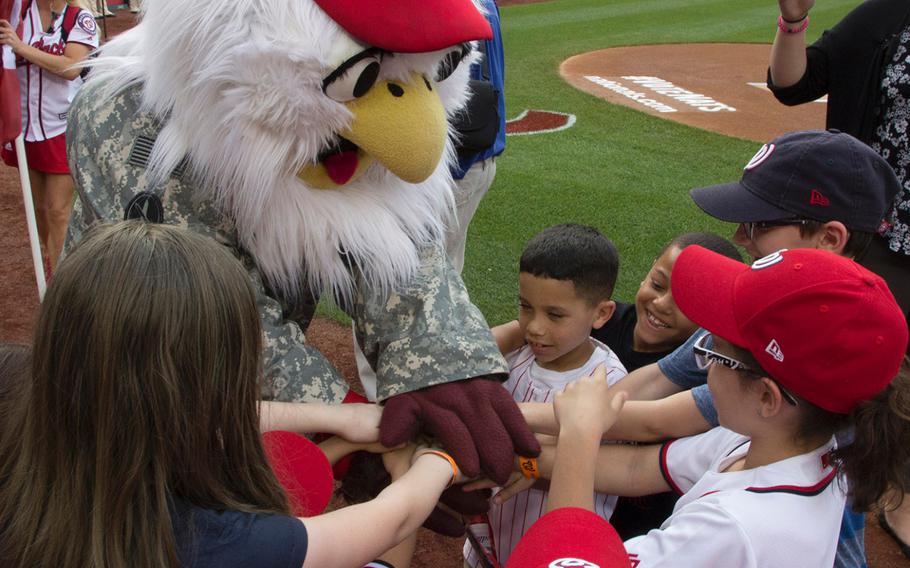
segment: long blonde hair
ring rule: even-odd
[[[0,448],[0,564],[37,567],[169,566],[178,562],[169,504],[174,496],[205,508],[288,513],[287,500],[266,462],[259,433],[257,402],[260,384],[261,330],[252,289],[243,268],[223,247],[208,239],[174,227],[127,222],[95,229],[58,268],[42,305],[35,335],[32,374],[15,427],[3,435]]]

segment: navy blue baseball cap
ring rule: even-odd
[[[741,181],[694,189],[690,193],[697,205],[708,214],[723,221],[739,223],[804,218],[822,222],[840,221],[850,230],[876,233],[901,186],[891,166],[871,148],[850,135],[834,130],[822,131],[801,131],[785,134],[762,146],[744,168]]]

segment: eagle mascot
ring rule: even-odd
[[[454,135],[448,121],[462,109],[468,97],[468,65],[478,57],[473,43],[492,36],[489,25],[472,0],[145,0],[140,23],[103,47],[68,115],[68,154],[79,196],[70,225],[68,243],[76,242],[92,224],[137,217],[186,227],[228,246],[247,268],[255,287],[265,333],[265,399],[340,403],[348,394],[345,382],[303,335],[320,296],[330,296],[352,316],[358,343],[377,374],[378,397],[385,406],[380,430],[383,444],[396,445],[423,430],[439,438],[469,476],[484,473],[502,483],[509,475],[514,455],[537,455],[539,448],[509,394],[499,385],[507,368],[478,309],[471,304],[461,279],[446,260],[441,239],[453,207],[449,167],[455,160]]]

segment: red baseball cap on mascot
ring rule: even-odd
[[[765,257],[748,266],[694,245],[681,252],[674,267],[671,288],[676,303],[686,316],[712,333],[749,350],[768,374],[786,388],[814,405],[831,412],[845,414],[886,387],[897,374],[908,343],[907,322],[885,282],[878,276],[851,260],[826,251],[813,249],[782,250]]]
[[[355,38],[366,44],[393,52],[408,53],[420,53],[436,51],[468,41],[492,39],[492,31],[490,25],[471,0],[314,0],[330,18]]]
[[[584,509],[568,507],[557,509],[548,513],[535,522],[523,537],[509,558],[505,568],[630,568],[630,560],[622,541],[610,523],[592,512]]]

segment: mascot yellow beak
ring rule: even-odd
[[[359,178],[375,159],[397,176],[410,183],[418,183],[427,179],[435,170],[442,156],[447,134],[447,125],[445,111],[432,83],[422,75],[413,72],[408,83],[396,81],[379,81],[361,97],[346,103],[353,116],[350,128],[340,134],[349,145],[343,153],[345,159],[331,158],[340,163],[325,160],[306,166],[300,170],[297,176],[313,188],[328,189],[340,187]]]

